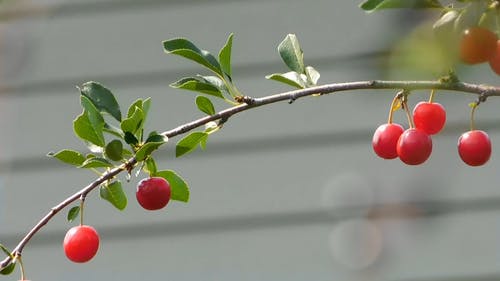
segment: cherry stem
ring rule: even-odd
[[[19,280],[26,280],[25,277],[25,271],[24,266],[21,255],[19,252],[17,252],[15,258],[19,263],[21,274],[21,279]]]
[[[80,226],[84,225],[83,224],[84,208],[85,196],[82,194],[80,197]]]
[[[406,98],[405,98],[402,103],[402,106],[405,111],[406,115],[408,120],[409,128],[414,128],[414,125],[411,114],[408,107],[407,103]]]
[[[428,102],[431,103],[433,103],[435,93],[435,89],[432,89],[430,95]]]
[[[398,92],[393,99],[390,107],[388,119],[388,124],[392,124],[393,120],[393,114],[395,110],[394,109],[396,105],[397,102],[400,101],[401,97],[400,92]]]
[[[474,117],[476,109],[479,105],[479,104],[477,101],[472,107],[470,117],[470,129],[471,131],[475,130],[475,124]]]
[[[461,82],[456,79],[450,80],[441,79],[432,81],[398,81],[372,80],[334,83],[317,86],[270,95],[252,99],[243,103],[220,111],[212,115],[203,117],[180,125],[170,130],[161,133],[161,135],[170,138],[183,134],[202,126],[212,121],[223,120],[227,120],[232,116],[251,109],[280,102],[296,101],[300,98],[317,94],[325,95],[354,90],[396,89],[419,90],[428,90],[433,89],[446,90],[463,94],[468,93],[482,96],[484,99],[491,96],[500,96],[500,87],[481,84],[476,84]],[[24,236],[13,250],[12,252],[21,254],[24,248],[39,231],[57,214],[62,210],[98,187],[103,183],[113,178],[119,174],[125,171],[129,172],[136,167],[138,162],[135,157],[131,157],[126,162],[119,166],[107,171],[89,184],[65,199],[55,206],[50,209]],[[0,271],[12,263],[13,257],[9,256],[0,262]]]

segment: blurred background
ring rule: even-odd
[[[489,133],[493,143],[493,155],[487,166],[472,169],[461,162],[456,150],[458,135],[468,130],[469,108],[474,96],[438,91],[435,99],[446,107],[448,114],[447,128],[433,139],[433,154],[425,164],[415,167],[377,158],[371,149],[371,137],[376,127],[385,122],[394,91],[349,91],[256,109],[233,117],[220,132],[210,138],[207,149],[176,160],[173,143],[158,151],[160,168],[177,170],[191,185],[191,201],[187,204],[172,202],[161,212],[148,212],[139,207],[134,198],[136,177],[126,186],[130,206],[121,213],[92,193],[86,202],[85,222],[95,227],[101,235],[100,253],[88,264],[73,264],[65,258],[61,244],[66,231],[76,223],[65,222],[65,212],[56,217],[35,237],[22,254],[30,280],[214,280],[319,280],[423,281],[500,280],[500,189],[498,185],[500,160],[495,150],[500,147],[499,100],[492,98],[476,112],[477,127]],[[187,37],[203,48],[216,54],[230,33],[235,33],[233,48],[234,77],[240,90],[255,98],[289,89],[263,77],[267,74],[286,71],[275,48],[288,32],[297,34],[305,54],[306,63],[321,72],[320,83],[340,82],[371,79],[434,79],[439,77],[428,69],[439,65],[439,60],[422,47],[427,19],[434,19],[439,15],[398,10],[367,14],[357,7],[360,1],[238,0],[145,0],[141,1],[121,0],[57,0],[15,1],[3,1],[0,12],[0,242],[12,249],[27,231],[56,204],[95,179],[91,172],[71,168],[45,156],[47,152],[68,148],[84,151],[84,146],[72,133],[72,119],[81,112],[76,86],[93,79],[113,90],[123,108],[139,97],[153,97],[150,129],[163,131],[202,116],[194,104],[194,93],[168,88],[168,84],[184,76],[205,73],[200,67],[180,58],[164,54],[161,41],[178,36]],[[458,69],[459,78],[470,82],[498,84],[498,78],[485,65]],[[410,105],[428,98],[428,90],[411,94]],[[394,118],[403,124],[405,117],[399,111]],[[16,274],[2,279],[17,280]]]

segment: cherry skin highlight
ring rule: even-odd
[[[430,136],[426,133],[420,130],[413,128],[407,130],[402,134],[398,140],[397,145],[397,153],[401,161],[409,165],[418,165],[423,163],[430,157],[432,150],[432,140]]]
[[[375,153],[380,157],[384,159],[393,159],[398,157],[396,149],[396,145],[398,140],[404,129],[401,125],[393,123],[387,123],[379,126],[376,130],[373,136],[372,142],[372,146]]]
[[[460,43],[460,57],[461,61],[467,64],[477,64],[489,61],[494,55],[497,47],[497,38],[496,34],[489,30],[485,28],[479,27],[471,27],[473,28],[466,29],[463,34]]]
[[[166,206],[170,199],[171,195],[171,188],[169,183],[164,178],[158,177],[150,177],[140,181],[137,187],[136,193],[136,197],[138,202],[144,209],[149,210],[157,210],[161,209]]]
[[[446,112],[444,108],[441,104],[432,102],[419,102],[415,107],[413,111],[413,118],[416,128],[430,135],[433,135],[438,133],[444,128],[446,120]]]
[[[458,141],[458,150],[460,158],[467,164],[471,166],[480,166],[486,163],[489,159],[491,155],[492,148],[490,139],[487,133],[483,131],[479,130],[474,130],[463,133],[460,137]]]
[[[64,251],[68,259],[74,262],[79,263],[83,263],[87,262],[93,258],[96,254],[98,250],[99,246],[99,236],[97,232],[93,227],[85,225],[79,225],[81,226],[76,226],[69,229],[65,236],[63,243]]]

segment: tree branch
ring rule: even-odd
[[[416,90],[429,89],[446,90],[464,93],[477,94],[483,101],[492,96],[500,96],[500,87],[467,83],[455,81],[442,80],[434,81],[392,81],[372,80],[370,81],[361,81],[329,84],[272,95],[259,98],[241,97],[242,104],[221,111],[213,115],[204,117],[179,126],[171,130],[163,132],[162,135],[170,138],[183,134],[208,123],[212,121],[221,120],[225,121],[232,116],[243,111],[270,104],[283,101],[288,101],[292,102],[300,98],[318,94],[322,95],[351,90],[371,89]],[[12,251],[12,256],[20,256],[24,248],[35,234],[39,231],[58,213],[63,209],[75,201],[85,197],[90,192],[105,182],[113,178],[122,172],[131,170],[137,165],[137,160],[133,157],[123,164],[105,173],[101,176],[51,209],[22,239]],[[12,261],[12,257],[7,257],[0,264],[0,270],[9,265]]]

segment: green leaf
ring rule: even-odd
[[[160,142],[148,142],[143,145],[137,150],[136,154],[136,158],[138,161],[142,161],[146,159],[149,156],[157,149],[167,141],[162,141]]]
[[[0,274],[3,275],[9,275],[14,271],[15,267],[16,264],[14,263],[10,263],[9,265],[0,271]]]
[[[150,142],[166,142],[168,141],[168,137],[158,134],[155,130],[148,135],[148,137],[145,143]]]
[[[163,42],[164,49],[166,53],[178,55],[198,63],[206,67],[216,73],[222,76],[223,75],[221,67],[219,63],[216,58],[207,51],[200,49],[187,39],[183,38],[177,38],[175,39],[167,40]]]
[[[141,137],[136,134],[142,129],[144,118],[144,114],[141,108],[140,108],[136,106],[131,116],[123,120],[122,121],[120,125],[122,130],[125,132],[129,132],[133,134],[137,137],[139,138]]]
[[[176,148],[176,157],[179,157],[186,154],[191,152],[196,148],[198,144],[200,144],[208,138],[208,134],[204,132],[194,132],[186,136],[177,143]]]
[[[12,253],[11,253],[9,249],[7,249],[4,245],[0,244],[0,248],[4,253],[7,256],[12,258],[14,257]]]
[[[317,83],[320,77],[320,73],[315,69],[311,66],[307,66],[305,69],[305,73],[310,86],[314,86],[318,84]]]
[[[99,111],[108,113],[118,121],[121,121],[121,114],[119,106],[114,96],[111,91],[100,84],[96,82],[91,81],[83,84],[80,90],[81,94],[87,97],[95,106]]]
[[[137,107],[138,108],[143,109],[143,101],[142,99],[138,99],[132,103],[129,107],[127,113],[127,118],[130,118],[135,112]]]
[[[114,161],[119,161],[123,159],[123,143],[119,140],[113,140],[106,145],[105,149],[105,153],[108,158]]]
[[[301,74],[304,73],[305,69],[303,58],[303,53],[301,49],[297,38],[295,34],[288,34],[283,41],[279,44],[278,49],[280,55],[285,63],[291,70]]]
[[[187,77],[179,80],[171,84],[170,83],[170,87],[180,89],[190,90],[210,95],[224,99],[224,97],[220,89],[206,80],[201,77]]]
[[[174,200],[184,202],[188,202],[190,193],[188,184],[177,174],[171,170],[165,170],[163,171],[158,171],[156,174],[157,177],[161,177],[167,180],[171,187],[171,199]]]
[[[153,157],[150,157],[146,159],[145,162],[144,170],[150,175],[150,177],[156,176],[157,170],[157,166],[155,161]]]
[[[99,136],[103,135],[104,124],[105,125],[104,119],[101,113],[87,97],[83,95],[81,95],[81,104],[88,117],[90,124],[94,130]]]
[[[15,268],[15,263],[13,262],[6,267],[0,271],[0,274],[3,275],[8,275],[12,273]],[[11,258],[14,258],[13,254],[7,249],[4,245],[0,244],[0,248],[4,253],[7,256]]]
[[[73,122],[73,128],[76,135],[82,139],[100,147],[103,147],[105,144],[102,127],[100,131],[95,129],[92,124],[89,118],[88,114],[85,109]]]
[[[303,76],[298,73],[294,71],[293,71],[282,74],[278,73],[277,73],[269,75],[266,76],[266,79],[273,80],[301,89],[305,88],[306,86]]]
[[[68,211],[67,218],[68,222],[70,222],[72,221],[79,215],[80,211],[80,206],[74,206]]]
[[[139,142],[137,138],[131,133],[129,132],[125,132],[124,137],[125,142],[130,145],[134,146],[138,144]]]
[[[215,110],[214,106],[211,101],[211,100],[204,96],[197,96],[196,99],[196,104],[199,110],[209,115],[211,115],[215,114]]]
[[[116,208],[121,211],[125,209],[127,205],[127,197],[123,190],[122,186],[120,181],[116,181],[109,184],[104,185],[100,187],[100,196],[104,199],[111,203]]]
[[[230,92],[229,91],[226,86],[226,83],[220,78],[216,76],[201,76],[199,75],[198,77],[202,78],[205,82],[216,87],[222,94],[222,95],[231,96]]]
[[[133,156],[133,154],[130,150],[126,149],[123,149],[123,156],[124,158],[128,158]]]
[[[145,124],[149,111],[151,103],[151,98],[149,97],[143,100],[143,102],[142,109],[144,117],[143,118],[144,121],[142,122]]]
[[[232,74],[231,73],[231,58],[232,46],[233,38],[234,34],[230,34],[225,44],[222,48],[219,53],[219,60],[221,67],[222,71],[230,78]]]
[[[369,11],[374,11],[383,9],[396,8],[441,8],[443,7],[438,0],[368,0],[364,2],[359,6],[364,10]]]
[[[110,134],[114,136],[122,139],[124,136],[123,137],[123,132],[121,129],[106,123],[104,125],[103,132],[109,133]]]
[[[48,153],[47,156],[56,158],[57,159],[67,164],[73,165],[76,166],[80,166],[85,160],[85,156],[79,152],[73,150],[65,149],[56,153],[52,152]]]
[[[113,167],[113,164],[111,163],[107,160],[103,158],[97,157],[92,157],[94,158],[89,158],[84,161],[79,167],[80,168],[96,168]]]

